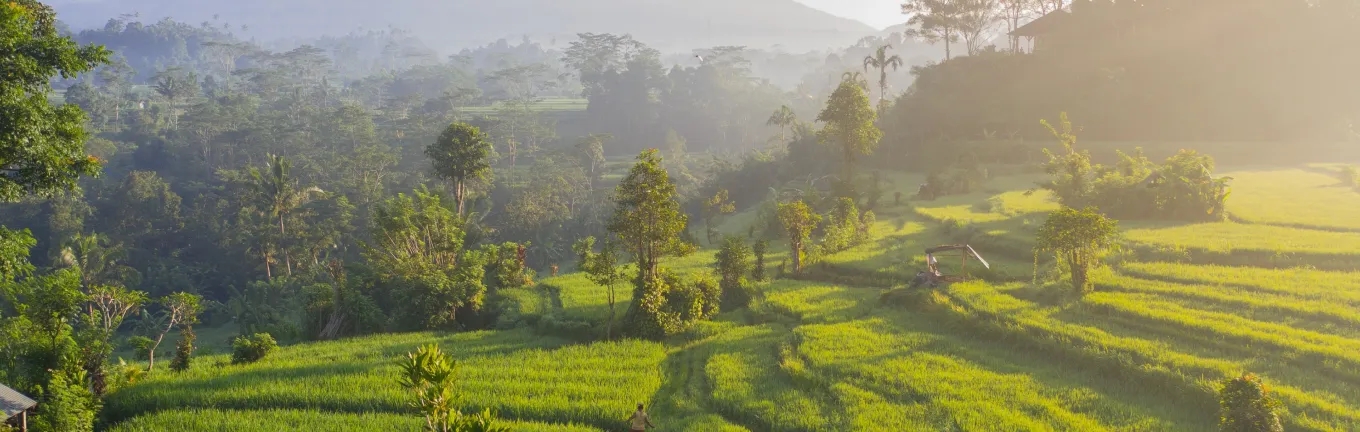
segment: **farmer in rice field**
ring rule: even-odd
[[[629,420],[630,426],[630,431],[644,431],[648,428],[654,428],[655,426],[650,423],[649,416],[645,413],[643,404],[639,403],[637,409]]]

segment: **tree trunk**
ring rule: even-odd
[[[946,28],[944,33],[945,37],[944,38],[946,53],[946,61],[950,60],[952,51],[950,46],[951,40],[953,34],[951,29]]]
[[[792,249],[794,269],[795,274],[801,272],[802,241],[797,241],[792,244]]]
[[[272,281],[272,274],[269,256],[267,252],[261,254],[262,255],[266,269],[267,281]]]
[[[460,217],[464,215],[464,204],[465,186],[463,180],[459,179],[460,180],[456,180],[455,189],[455,196],[457,204],[457,212]]]

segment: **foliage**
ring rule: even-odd
[[[1340,168],[1339,175],[1343,185],[1360,190],[1360,169],[1353,165],[1345,165]]]
[[[193,354],[195,349],[194,345],[194,341],[196,337],[191,327],[186,327],[180,334],[180,339],[176,346],[175,356],[172,360],[170,366],[171,371],[182,372],[189,369]]]
[[[162,308],[158,320],[164,327],[157,330],[158,334],[148,352],[148,371],[154,371],[156,350],[169,332],[176,327],[183,329],[199,322],[199,316],[203,310],[202,297],[198,295],[180,292],[161,298],[159,302]]]
[[[253,363],[259,361],[278,349],[277,341],[268,333],[257,333],[248,336],[242,335],[235,338],[232,342],[233,353],[231,359],[232,364],[240,364]]]
[[[765,281],[767,277],[766,270],[766,263],[765,259],[769,249],[769,243],[765,240],[757,240],[752,247],[754,259],[751,271],[751,279],[757,282],[761,282]]]
[[[1226,201],[1230,193],[1228,185],[1232,177],[1212,178],[1214,163],[1212,157],[1189,150],[1182,150],[1159,166],[1150,162],[1138,148],[1132,156],[1118,151],[1119,163],[1109,167],[1091,163],[1089,151],[1075,149],[1076,139],[1071,125],[1064,112],[1060,117],[1059,129],[1042,122],[1063,145],[1064,151],[1056,154],[1045,149],[1045,155],[1050,159],[1044,165],[1045,170],[1053,178],[1040,186],[1053,192],[1061,204],[1075,208],[1095,206],[1114,217],[1124,219],[1162,219],[1196,221],[1216,221],[1226,219]]]
[[[784,229],[789,242],[795,272],[801,272],[803,268],[803,263],[808,250],[811,233],[821,221],[822,217],[811,211],[807,203],[801,200],[796,200],[790,202],[778,204],[778,211],[779,219]]]
[[[741,237],[733,236],[727,236],[716,256],[715,271],[719,278],[719,284],[722,294],[721,305],[724,310],[733,310],[747,307],[753,299],[753,288],[748,278],[754,268],[752,261],[752,250]]]
[[[826,223],[823,228],[823,237],[820,246],[824,254],[831,254],[843,251],[867,239],[867,232],[861,228],[862,219],[854,200],[849,198],[840,198],[826,219]]]
[[[1258,376],[1247,374],[1240,377],[1226,380],[1220,392],[1220,401],[1221,409],[1219,430],[1226,432],[1282,432],[1284,429],[1275,411],[1281,405],[1274,398]]]
[[[1117,230],[1117,222],[1107,218],[1092,207],[1079,210],[1066,207],[1051,214],[1037,233],[1035,246],[1036,252],[1052,252],[1060,264],[1069,270],[1074,291],[1081,294],[1091,291],[1093,286],[1089,276],[1091,269],[1099,264],[1099,260],[1103,253],[1114,244]]]
[[[56,192],[73,189],[80,177],[97,175],[101,163],[98,159],[83,152],[87,133],[84,128],[85,116],[78,106],[73,104],[54,107],[47,99],[52,90],[51,79],[57,76],[68,78],[87,72],[108,61],[109,51],[102,47],[93,45],[81,46],[58,31],[56,15],[50,7],[35,0],[16,0],[0,6],[0,50],[0,56],[7,60],[0,68],[0,129],[5,145],[0,146],[0,160],[4,161],[4,176],[0,176],[0,201],[14,202],[27,195],[50,196]]]
[[[656,150],[647,150],[637,156],[637,162],[616,188],[614,200],[616,208],[608,223],[609,231],[620,238],[622,246],[633,256],[639,270],[639,285],[656,274],[661,257],[688,254],[693,247],[680,241],[680,234],[686,227],[688,218],[681,210],[675,196],[675,187],[666,171],[661,167],[661,159]]]
[[[831,95],[824,110],[818,115],[817,120],[827,125],[817,134],[821,142],[836,149],[841,156],[843,165],[840,196],[853,197],[854,165],[858,157],[872,154],[882,137],[882,132],[875,124],[877,117],[868,96],[860,85],[852,80],[843,80],[838,88]]]
[[[94,428],[94,420],[100,408],[99,402],[85,385],[86,377],[83,371],[72,372],[64,370],[54,373],[50,382],[43,388],[44,392],[41,402],[36,409],[33,421],[35,430],[48,431],[92,432]]]
[[[457,362],[451,356],[442,352],[437,345],[423,345],[415,351],[408,354],[406,359],[400,363],[401,371],[400,384],[415,394],[417,400],[411,404],[425,416],[425,430],[435,432],[508,432],[510,428],[497,424],[494,413],[490,409],[486,409],[479,413],[470,415],[464,414],[457,410],[458,398],[454,389],[458,376]]]
[[[706,239],[709,244],[713,244],[713,236],[717,233],[713,226],[714,222],[719,216],[733,213],[735,210],[735,205],[728,197],[728,190],[722,189],[703,203],[703,208],[702,215],[704,222]]]
[[[486,245],[483,251],[488,264],[488,272],[492,283],[488,286],[497,289],[515,289],[530,285],[534,282],[531,276],[532,270],[527,268],[525,261],[525,255],[528,245],[508,242],[501,245]]]
[[[376,207],[373,216],[373,241],[366,245],[364,255],[376,273],[382,291],[386,293],[384,307],[397,327],[404,329],[437,328],[456,324],[459,309],[467,309],[474,312],[480,309],[485,297],[485,257],[482,252],[464,250],[464,225],[454,212],[443,205],[438,195],[423,188],[414,192],[414,197],[401,194]]]
[[[577,253],[579,269],[595,284],[604,287],[606,291],[609,316],[606,326],[606,339],[612,339],[616,314],[615,307],[617,299],[616,286],[627,280],[627,273],[625,265],[621,261],[619,250],[616,242],[606,239],[599,252],[594,252],[595,237],[588,237],[577,242],[573,247]]]
[[[692,280],[686,280],[663,268],[657,275],[646,280],[634,291],[634,301],[624,318],[625,333],[637,337],[656,340],[686,331],[697,322],[710,318],[719,311],[721,299],[721,288],[717,283],[701,274],[695,275]]]
[[[457,206],[457,213],[460,217],[465,214],[464,204],[467,197],[467,187],[470,182],[483,179],[491,173],[490,159],[493,149],[486,135],[475,126],[460,122],[451,124],[439,135],[438,139],[427,148],[425,152],[433,165],[435,174],[440,178],[452,182]]]

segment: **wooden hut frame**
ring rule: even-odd
[[[989,263],[976,252],[970,245],[964,244],[958,245],[944,245],[926,249],[925,251],[928,270],[926,271],[939,281],[950,282],[960,282],[968,280],[967,265],[970,257],[978,261],[986,268],[990,269]],[[960,271],[958,275],[945,275],[940,272],[936,263],[935,255],[945,253],[947,257],[958,256],[961,263]]]

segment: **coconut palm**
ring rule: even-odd
[[[251,168],[250,175],[253,180],[252,186],[257,203],[256,210],[278,222],[280,241],[284,240],[287,235],[286,219],[289,214],[311,201],[313,196],[324,192],[317,187],[298,188],[295,181],[288,175],[292,165],[286,158],[271,154],[264,173],[255,168]],[[291,276],[291,261],[287,248],[282,248],[286,267]]]
[[[888,56],[887,51],[893,47],[889,44],[878,47],[874,55],[866,56],[863,60],[866,75],[871,68],[878,69],[880,73],[880,81],[879,81],[881,93],[880,98],[880,107],[882,107],[887,99],[886,94],[888,89],[887,76],[887,69],[891,67],[893,71],[897,71],[904,63],[900,56],[896,55]]]

